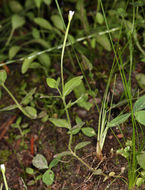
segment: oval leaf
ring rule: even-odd
[[[111,51],[111,45],[109,40],[107,36],[108,35],[96,35],[96,41],[102,46],[103,46],[104,49],[108,51]]]
[[[51,0],[43,0],[44,3],[49,6],[51,4]]]
[[[51,25],[46,19],[39,17],[38,17],[34,19],[34,22],[41,27],[45,29],[52,30],[52,26]]]
[[[70,93],[71,93],[72,90],[76,87],[80,85],[83,77],[81,76],[77,76],[79,77],[75,77],[71,79],[65,84],[64,89],[64,93],[63,91],[64,95],[65,96],[66,96]]]
[[[45,157],[43,155],[39,154],[38,154],[33,158],[32,162],[33,166],[34,166],[39,169],[47,169],[48,167],[47,161]]]
[[[42,180],[45,184],[49,186],[53,184],[54,178],[54,172],[53,171],[49,169],[50,170],[48,170],[43,174],[42,179]]]
[[[37,110],[34,108],[30,106],[26,106],[25,109],[25,110],[31,118],[35,119],[36,117],[37,119]]]
[[[5,70],[0,70],[0,84],[4,84],[7,78],[7,74]]]
[[[84,134],[89,137],[92,137],[96,135],[96,133],[94,129],[89,127],[84,127],[86,128],[82,128],[81,130],[83,133]]]
[[[141,124],[145,126],[145,110],[141,111],[135,112],[135,117],[137,121]]]
[[[138,163],[142,169],[143,168],[145,171],[145,151],[142,151],[141,153],[137,155],[137,159]]]
[[[61,30],[65,29],[64,28],[63,22],[62,21],[59,15],[52,15],[51,19],[55,27]]]
[[[19,46],[12,46],[9,50],[9,59],[13,59],[11,58],[15,57],[16,53],[17,54],[21,47]]]
[[[143,96],[141,96],[135,103],[133,109],[134,112],[139,111],[143,109],[145,109],[145,95]]]
[[[42,1],[43,0],[34,0],[35,4],[38,9],[40,9],[40,8]]]
[[[91,143],[90,141],[87,141],[79,143],[75,146],[75,151],[80,149],[86,146]]]
[[[114,119],[112,121],[108,122],[107,126],[110,127],[114,127],[124,122],[129,118],[130,114],[131,113],[126,113],[128,114],[125,114],[118,116]]]
[[[23,8],[21,4],[17,1],[13,0],[11,0],[10,2],[9,0],[9,5],[12,12],[17,13],[23,10]]]
[[[25,23],[25,19],[22,17],[16,14],[12,16],[12,29],[14,30],[18,28],[23,26]]]
[[[38,58],[42,65],[48,68],[50,67],[50,58],[48,54],[44,53],[40,55],[39,54]]]
[[[55,126],[60,127],[67,128],[68,129],[69,128],[69,124],[67,120],[63,119],[59,119],[51,118],[48,120],[51,121]]]
[[[36,53],[38,52],[33,52],[35,53],[30,54],[28,58],[25,59],[22,65],[21,70],[22,74],[26,73],[28,69],[29,69],[31,64],[37,56]]]
[[[55,79],[51,78],[47,78],[46,80],[47,84],[50,88],[57,88],[57,81]]]

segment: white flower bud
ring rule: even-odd
[[[74,14],[74,11],[69,10],[71,11],[69,11],[68,20],[71,21]]]
[[[5,173],[5,166],[6,165],[2,164],[0,166],[2,172]]]

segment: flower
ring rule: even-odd
[[[5,166],[6,165],[2,164],[0,166],[2,172],[5,173]]]
[[[71,11],[69,11],[68,20],[71,21],[74,14],[74,11],[69,10]]]

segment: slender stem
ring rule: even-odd
[[[62,87],[62,94],[64,97],[64,82],[63,69],[63,64],[64,52],[66,44],[68,34],[70,26],[70,24],[71,20],[69,20],[66,30],[66,31],[63,44],[61,58],[61,73]]]
[[[8,186],[5,174],[6,173],[2,172],[4,182],[6,190],[8,190]]]
[[[7,43],[6,41],[6,46],[8,46],[12,38],[14,31],[13,29],[12,29],[8,38]]]
[[[32,118],[30,116],[19,103],[15,98],[13,95],[5,85],[6,84],[2,84],[2,86],[7,92],[16,104],[18,108],[22,111],[23,114],[30,118]]]

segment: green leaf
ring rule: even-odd
[[[74,88],[73,92],[74,92],[76,98],[80,100],[77,101],[77,105],[87,110],[88,112],[92,106],[93,105],[89,102],[87,102],[88,98],[88,95],[84,85],[83,81],[81,81],[80,85],[75,88]]]
[[[79,143],[75,146],[75,150],[74,148],[75,151],[80,149],[86,146],[91,143],[90,141],[87,141]]]
[[[56,166],[59,162],[61,158],[62,157],[58,157],[54,159],[50,162],[49,167],[49,169],[51,169]]]
[[[82,63],[84,71],[85,70],[89,70],[90,72],[93,68],[93,66],[89,59],[84,55],[82,55]]]
[[[129,113],[125,114],[123,114],[116,117],[116,118],[109,122],[107,124],[108,127],[114,127],[124,122],[128,119],[131,114]]]
[[[73,91],[75,87],[79,86],[81,82],[83,77],[81,76],[77,76],[79,77],[75,77],[71,79],[65,84],[64,89],[63,95],[66,96],[72,92],[72,89]]]
[[[38,9],[40,9],[40,8],[42,1],[43,0],[34,0],[35,4]]]
[[[47,84],[50,88],[57,88],[58,86],[57,85],[57,81],[55,79],[51,78],[47,78],[46,80]]]
[[[139,110],[145,109],[145,95],[140,97],[139,98],[135,103],[133,109],[134,112],[141,111]]]
[[[26,57],[22,65],[21,70],[22,74],[26,73],[28,69],[29,69],[31,64],[34,60],[35,58],[36,60],[37,55],[34,55],[38,52],[33,52],[32,55],[31,53],[27,59]]]
[[[30,106],[27,106],[24,108],[27,113],[28,113],[30,117],[34,119],[37,118],[37,110],[34,108]]]
[[[141,73],[137,74],[136,75],[136,79],[139,86],[141,88],[144,90],[145,88],[145,74]]]
[[[5,82],[7,78],[7,74],[5,70],[0,70],[0,85],[5,83]]]
[[[25,23],[25,21],[24,17],[19,16],[19,15],[16,14],[12,16],[12,29],[13,31],[17,29],[18,28],[22,27]]]
[[[69,151],[65,151],[60,153],[59,153],[54,156],[56,158],[60,158],[64,156],[72,155],[73,154]]]
[[[81,122],[79,123],[69,130],[68,133],[69,134],[75,135],[80,131],[82,127],[85,123],[86,122]]]
[[[144,184],[145,180],[143,178],[139,177],[138,179],[137,177],[136,183],[137,187],[139,187]]]
[[[49,118],[49,121],[52,122],[55,126],[60,127],[67,128],[68,130],[70,126],[69,125],[68,121],[64,119],[61,119]]]
[[[96,35],[96,38],[95,38],[97,42],[98,43],[102,46],[103,46],[104,49],[108,51],[111,51],[112,47],[111,49],[111,45],[110,42],[107,36],[105,35]]]
[[[89,137],[92,137],[96,135],[96,133],[94,129],[89,127],[85,127],[80,130],[84,133],[83,134]]]
[[[34,174],[34,170],[31,168],[26,168],[26,173],[32,175]]]
[[[104,18],[102,14],[103,13],[97,12],[96,17],[96,22],[100,24],[101,26],[104,22]]]
[[[64,26],[62,21],[59,15],[53,15],[52,14],[51,19],[55,27],[61,30],[64,30]]]
[[[33,95],[35,94],[36,90],[36,88],[34,88],[29,91],[31,92],[28,92],[26,96],[25,96],[21,102],[21,104],[26,105],[30,103],[33,99]]]
[[[41,154],[37,154],[33,159],[32,162],[33,166],[34,166],[39,169],[48,169],[48,166],[46,158]]]
[[[137,121],[141,124],[145,126],[145,110],[141,111],[135,112],[135,117]]]
[[[49,6],[51,4],[51,0],[43,0],[44,3]]]
[[[22,5],[17,1],[13,0],[11,0],[10,2],[9,0],[9,5],[12,12],[17,13],[22,11],[23,9]]]
[[[10,111],[17,108],[17,105],[15,104],[8,106],[1,109],[0,108],[0,112],[5,111]]]
[[[52,26],[51,25],[46,19],[39,17],[38,17],[34,19],[34,22],[41,27],[45,29],[52,30]]]
[[[46,48],[50,48],[50,46],[49,42],[43,39],[35,39],[30,41],[29,40],[29,44],[33,44],[34,46],[34,43],[40,44],[42,47]]]
[[[49,186],[53,184],[54,180],[54,176],[55,176],[53,171],[49,169],[50,170],[48,170],[43,174],[42,179],[42,180],[45,184]]]
[[[143,168],[145,171],[145,151],[143,151],[137,155],[137,159],[138,163],[142,169]]]
[[[42,65],[46,67],[48,69],[49,69],[51,61],[50,60],[50,56],[46,53],[44,53],[40,55],[39,54],[38,59]]]
[[[34,39],[40,39],[40,31],[38,29],[34,28],[32,28],[32,35]]]
[[[20,46],[12,46],[9,50],[9,59],[12,59],[14,56],[15,58],[15,56],[19,51],[21,48]]]

